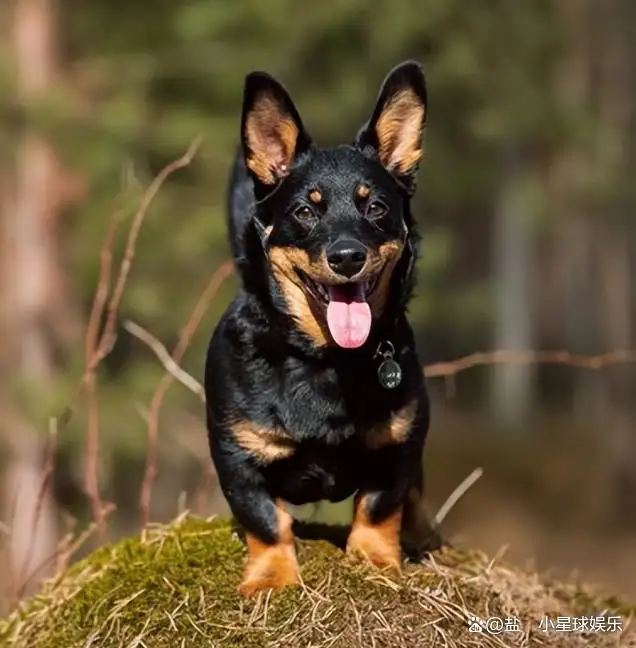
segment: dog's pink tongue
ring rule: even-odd
[[[327,310],[327,320],[330,332],[337,344],[344,348],[356,348],[362,346],[370,333],[372,318],[369,305],[365,301],[361,285],[355,295],[348,294],[345,290],[337,286],[329,287],[329,302]]]

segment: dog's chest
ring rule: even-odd
[[[406,439],[411,434],[420,402],[397,389],[391,392],[384,390],[367,375],[350,376],[334,370],[308,371],[293,366],[285,372],[278,389],[271,391],[273,399],[271,403],[272,423],[284,434],[290,437],[291,451],[286,458],[265,469],[266,477],[271,490],[288,502],[296,505],[323,500],[339,501],[348,498],[374,475],[383,472],[388,455],[377,451],[389,448]]]
[[[369,372],[344,376],[331,368],[316,370],[290,363],[283,374],[274,406],[281,426],[296,439],[318,439],[326,445],[336,445],[356,435],[364,434],[365,430],[388,418],[399,402],[395,394],[387,393],[369,376]]]

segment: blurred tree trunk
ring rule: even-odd
[[[606,344],[608,348],[625,349],[632,345],[632,300],[636,286],[631,273],[630,238],[634,233],[631,193],[633,180],[636,174],[635,144],[636,130],[636,49],[634,45],[636,10],[631,0],[614,0],[605,4],[606,16],[606,43],[603,70],[603,90],[601,94],[601,117],[609,126],[613,142],[605,164],[615,182],[615,190],[603,233],[599,238],[598,265],[602,288],[601,299]],[[606,446],[609,471],[608,478],[610,514],[613,521],[635,523],[630,513],[636,506],[636,444],[634,394],[636,382],[636,369],[631,365],[611,367],[607,373],[607,405],[604,418],[609,424]]]
[[[633,207],[627,193],[636,172],[634,153],[636,94],[634,36],[635,7],[631,0],[562,0],[563,22],[569,30],[570,48],[557,82],[563,100],[570,109],[587,108],[587,118],[594,118],[593,128],[600,128],[600,137],[588,138],[587,146],[561,152],[554,164],[554,181],[563,215],[562,236],[555,252],[560,257],[565,281],[565,335],[567,346],[575,352],[586,353],[631,347],[633,325],[632,317],[634,284],[631,271],[629,222],[633,222]],[[590,469],[590,479],[595,483],[593,508],[602,518],[623,519],[636,504],[636,436],[634,432],[633,394],[636,377],[633,366],[612,366],[600,373],[579,371],[573,373],[576,413],[581,420],[595,425],[601,449]]]
[[[19,577],[30,573],[52,556],[57,539],[54,504],[48,495],[41,502],[37,530],[32,541],[34,520],[42,481],[42,449],[46,436],[45,420],[34,422],[43,413],[37,411],[38,395],[45,394],[53,385],[57,345],[65,338],[68,342],[74,334],[73,316],[64,305],[68,300],[58,248],[57,229],[60,212],[65,199],[65,179],[52,148],[36,129],[28,126],[21,135],[14,162],[11,194],[3,199],[4,250],[2,274],[4,281],[2,312],[6,315],[4,346],[1,350],[4,369],[12,385],[19,384],[29,396],[21,401],[35,406],[24,407],[6,404],[1,422],[3,435],[9,446],[10,458],[6,481],[5,519],[9,520],[12,531],[10,551],[14,576]],[[15,0],[12,24],[19,100],[30,102],[45,96],[55,81],[57,65],[57,25],[55,0]],[[9,402],[15,401],[15,394],[5,395]]]
[[[504,151],[502,158],[501,186],[495,211],[494,252],[494,266],[496,310],[494,344],[496,349],[525,350],[533,347],[532,320],[532,301],[530,281],[532,270],[532,243],[531,224],[533,214],[529,213],[530,164],[519,147],[512,143]],[[531,408],[534,368],[530,365],[504,364],[493,366],[492,402],[495,415],[501,423],[509,427],[518,428],[526,421]]]
[[[588,139],[585,145],[578,141],[570,148],[560,151],[555,158],[553,166],[553,186],[561,220],[560,235],[555,250],[563,286],[564,320],[564,346],[575,353],[593,353],[601,344],[601,324],[597,304],[598,296],[597,280],[593,272],[593,263],[595,242],[594,217],[589,206],[591,196],[585,189],[593,174],[593,160]],[[556,79],[556,85],[564,110],[584,115],[591,122],[594,113],[593,104],[598,92],[598,72],[596,68],[600,48],[597,24],[597,0],[561,0],[562,22],[569,53],[564,59]],[[598,374],[578,371],[572,374],[575,414],[578,419],[588,423],[600,416],[604,399],[603,385]]]

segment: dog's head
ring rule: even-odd
[[[259,230],[277,291],[281,294],[285,308],[316,347],[337,344],[347,349],[363,346],[374,323],[388,311],[404,305],[410,291],[416,234],[409,204],[415,185],[415,178],[421,155],[422,137],[426,116],[426,85],[420,65],[408,61],[393,69],[384,81],[369,121],[360,129],[353,145],[322,150],[314,145],[287,91],[268,74],[256,72],[246,77],[242,122],[242,144],[245,163],[253,180],[257,207],[254,226]]]

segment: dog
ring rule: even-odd
[[[209,343],[205,369],[206,410],[210,452],[222,490],[247,544],[247,563],[238,590],[246,596],[299,583],[292,507],[324,500],[338,502],[354,496],[353,518],[346,540],[346,553],[379,566],[400,569],[406,535],[434,550],[440,543],[421,506],[423,487],[422,455],[429,424],[429,402],[406,310],[415,285],[419,237],[409,204],[415,191],[427,113],[427,90],[423,70],[417,62],[407,61],[392,69],[383,81],[371,118],[359,129],[353,144],[327,149],[315,145],[285,87],[266,72],[252,72],[245,77],[239,149],[231,173],[228,201],[229,240],[240,281],[240,291],[218,322]]]

